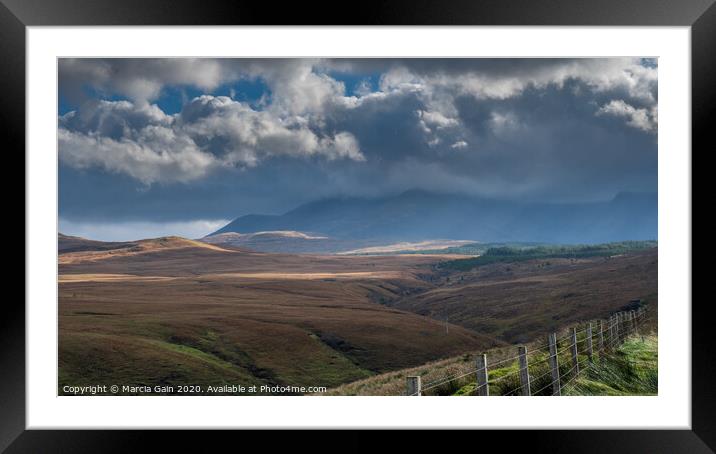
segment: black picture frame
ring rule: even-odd
[[[713,0],[650,1],[646,0],[501,0],[479,1],[399,0],[343,5],[321,1],[312,3],[166,0],[145,1],[137,0],[0,0],[0,119],[5,155],[20,160],[25,152],[25,34],[27,26],[163,25],[431,25],[690,26],[692,35],[692,149],[715,150],[710,121],[716,101],[716,9]],[[474,449],[488,448],[494,442],[553,452],[713,452],[716,448],[716,361],[710,353],[709,299],[694,300],[692,306],[692,430],[568,431],[521,431],[514,436],[498,431],[482,431]],[[199,445],[204,453],[229,440],[229,446],[248,445],[247,434],[241,435],[241,442],[229,432],[202,438],[201,444],[193,445],[184,432],[25,430],[25,309],[20,297],[6,297],[0,316],[0,451],[15,452],[132,452],[148,446],[148,438],[161,437],[183,445],[182,452]],[[369,449],[373,447],[363,433],[335,431],[332,436],[348,448]],[[400,436],[399,447],[409,449],[434,437],[423,432],[411,432]],[[293,433],[285,437],[275,437],[262,433],[257,439],[303,443],[305,435]],[[6,194],[17,192],[17,185],[6,183]]]

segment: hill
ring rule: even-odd
[[[581,320],[597,318],[610,311],[628,306],[630,301],[636,300],[658,306],[658,249],[654,247],[611,256],[596,256],[576,258],[536,258],[508,263],[492,262],[467,270],[444,268],[446,262],[440,263],[432,276],[435,287],[420,293],[400,297],[386,303],[391,307],[445,320],[494,337],[509,343],[525,342],[544,335],[560,326]]]
[[[307,253],[331,253],[352,248],[358,243],[354,241],[344,240],[309,233],[294,231],[259,231],[261,232],[246,233],[228,232],[209,235],[201,239],[202,242],[223,246],[228,246],[248,249],[259,252]]]
[[[523,246],[512,246],[504,245],[487,247],[478,252],[478,257],[460,258],[440,264],[441,268],[459,270],[468,270],[491,263],[512,263],[530,260],[540,260],[567,258],[573,259],[595,257],[609,257],[621,255],[630,252],[643,250],[657,247],[657,241],[626,241],[620,242],[591,245],[545,245]],[[477,251],[481,244],[462,245],[462,249]]]
[[[82,251],[95,251],[117,249],[135,246],[137,244],[133,242],[107,242],[91,240],[80,237],[65,235],[59,232],[58,237],[58,252],[61,253],[77,252]]]
[[[59,385],[111,383],[180,385],[260,384],[332,387],[372,376],[539,337],[547,332],[590,317],[603,317],[636,299],[656,306],[657,251],[653,249],[614,256],[573,259],[528,260],[512,264],[494,263],[464,271],[440,267],[456,256],[412,255],[353,256],[261,253],[213,245],[176,237],[142,240],[104,250],[59,252]]]
[[[445,324],[413,313],[376,304],[376,300],[423,289],[430,285],[419,278],[444,256],[377,257],[349,257],[267,254],[221,248],[194,241],[174,237],[134,242],[132,246],[108,250],[61,253],[59,259],[59,363],[60,385],[110,383],[179,385],[262,384],[330,386],[456,354],[462,351],[500,345],[499,341],[454,325],[446,333]]]
[[[261,252],[323,254],[382,255],[414,253],[424,253],[436,255],[449,255],[453,253],[447,250],[453,248],[458,250],[457,246],[471,244],[471,241],[461,240],[429,240],[417,242],[394,242],[386,240],[372,239],[353,239],[329,237],[317,234],[294,231],[264,231],[252,233],[227,232],[209,235],[199,241],[222,246],[236,247]]]
[[[268,231],[289,231],[308,232],[337,239],[411,241],[417,241],[441,238],[468,239],[491,242],[595,243],[628,240],[657,239],[657,194],[620,193],[610,201],[589,203],[535,203],[481,198],[458,194],[442,194],[413,190],[395,196],[375,198],[340,197],[310,202],[282,215],[248,215],[239,217],[213,234],[232,232],[249,233]]]
[[[79,237],[69,237],[59,233],[58,240],[59,264],[66,264],[102,260],[124,256],[131,256],[155,252],[185,250],[189,252],[199,250],[210,250],[218,252],[231,253],[236,251],[203,242],[172,236],[150,239],[139,240],[131,242],[106,242],[90,240]]]

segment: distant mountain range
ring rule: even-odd
[[[496,242],[503,241],[522,241],[556,243],[597,243],[626,240],[657,239],[658,217],[658,196],[653,193],[620,193],[610,201],[589,203],[572,203],[566,204],[507,201],[460,195],[432,193],[419,190],[411,190],[395,196],[375,198],[342,197],[319,200],[302,205],[282,215],[251,215],[241,216],[212,234],[272,232],[292,231],[314,236],[326,236],[336,240],[367,241],[417,241],[441,238]]]

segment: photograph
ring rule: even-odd
[[[653,56],[562,58],[187,58],[57,58],[57,396],[463,396],[658,396],[658,58]]]

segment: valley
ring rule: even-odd
[[[59,385],[79,386],[102,383],[140,386],[173,385],[272,385],[333,387],[365,378],[471,352],[509,345],[577,320],[609,314],[635,298],[656,306],[657,248],[611,257],[527,261],[511,264],[491,264],[467,271],[447,270],[439,265],[462,256],[444,254],[330,255],[268,253],[174,237],[116,243],[82,241],[60,237],[59,274]]]

